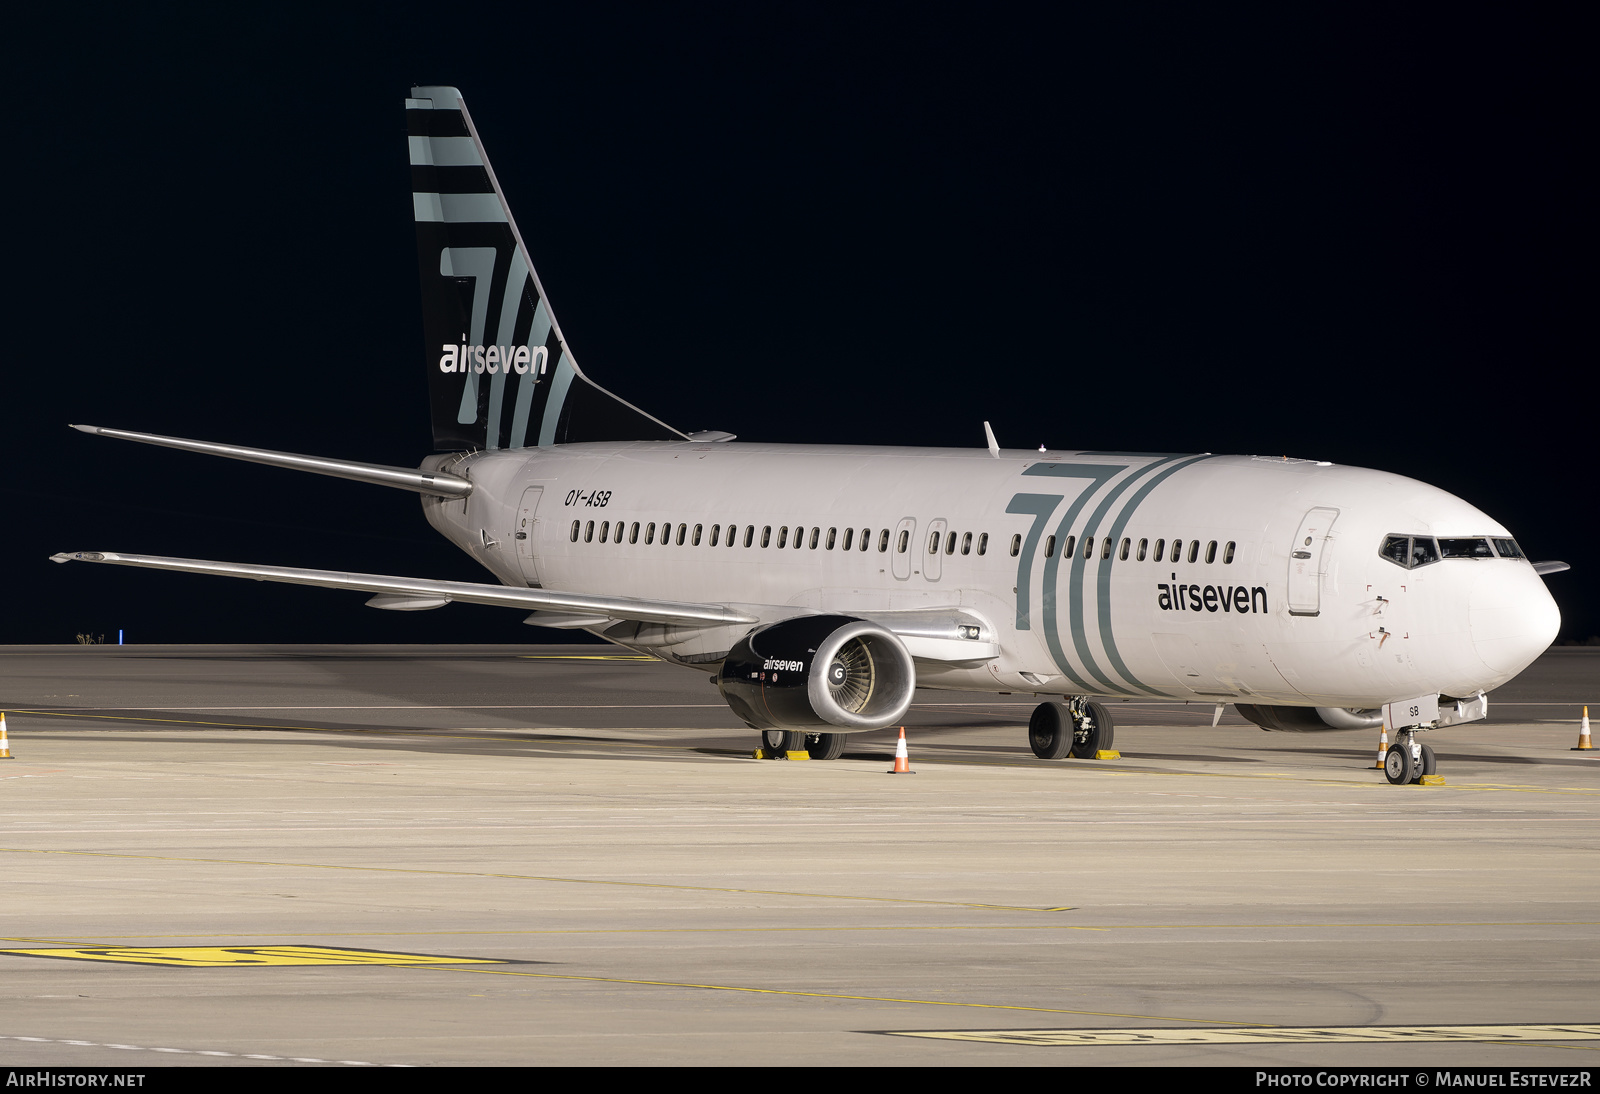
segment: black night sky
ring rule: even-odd
[[[168,12],[124,8],[12,23],[4,50],[11,79],[6,383],[2,643],[57,643],[124,628],[130,642],[513,642],[556,640],[509,610],[455,605],[429,613],[373,612],[357,594],[46,561],[58,549],[103,549],[473,580],[488,576],[425,525],[414,495],[80,435],[70,421],[413,466],[430,443],[402,99],[417,82],[460,86],[577,358],[595,379],[682,429],[727,429],[744,439],[981,447],[986,417],[1005,446],[1287,454],[1392,470],[1449,489],[1507,524],[1533,558],[1568,560],[1575,571],[1550,578],[1568,640],[1600,633],[1600,554],[1594,509],[1592,198],[1593,68],[1579,15],[1411,13],[1343,5],[1240,9],[1127,7],[1106,18],[1052,5],[429,5]]]

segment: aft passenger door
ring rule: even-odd
[[[1329,533],[1340,510],[1329,508],[1319,507],[1309,510],[1301,522],[1290,548],[1287,590],[1287,598],[1290,614],[1300,616],[1317,616],[1320,611],[1320,590],[1326,567],[1326,555]]]
[[[534,538],[537,521],[536,512],[542,496],[543,486],[526,488],[520,504],[513,532],[517,559],[524,577],[530,587],[541,587],[537,566],[537,559],[534,547]]]

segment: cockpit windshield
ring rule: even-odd
[[[1434,538],[1423,536],[1390,535],[1385,537],[1379,550],[1380,557],[1406,569],[1413,569],[1445,559],[1482,559],[1505,558],[1527,560],[1525,555],[1514,540],[1505,538],[1473,537]]]

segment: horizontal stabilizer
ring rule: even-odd
[[[444,472],[424,472],[419,470],[274,451],[229,444],[163,436],[123,430],[76,424],[70,427],[87,433],[303,471],[450,498],[465,498],[472,490],[471,480]]]
[[[373,606],[398,607],[400,598],[422,607],[421,601],[438,599],[523,609],[598,616],[608,619],[699,626],[719,624],[754,624],[756,617],[718,606],[613,596],[563,593],[545,590],[461,582],[116,553],[87,551],[53,554],[52,562],[86,561],[358,591],[396,599]]]

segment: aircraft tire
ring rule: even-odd
[[[1413,762],[1408,749],[1401,743],[1391,745],[1385,757],[1384,771],[1388,782],[1394,785],[1406,785],[1414,780]]]
[[[763,747],[769,752],[786,753],[792,751],[798,751],[806,749],[806,736],[803,732],[797,731],[766,730],[762,732]]]
[[[1073,725],[1069,710],[1063,703],[1041,703],[1031,714],[1028,730],[1029,743],[1035,755],[1042,759],[1060,759],[1067,755],[1074,741]]]
[[[1094,728],[1080,737],[1075,728],[1070,754],[1076,758],[1094,758],[1099,750],[1111,750],[1114,746],[1114,720],[1108,710],[1101,703],[1088,703],[1085,710]]]
[[[806,748],[812,760],[833,760],[839,758],[844,748],[846,735],[842,733],[822,733],[806,735]]]
[[[1413,772],[1420,775],[1436,775],[1436,760],[1434,752],[1429,745],[1423,744],[1421,748],[1422,755],[1420,772]]]

